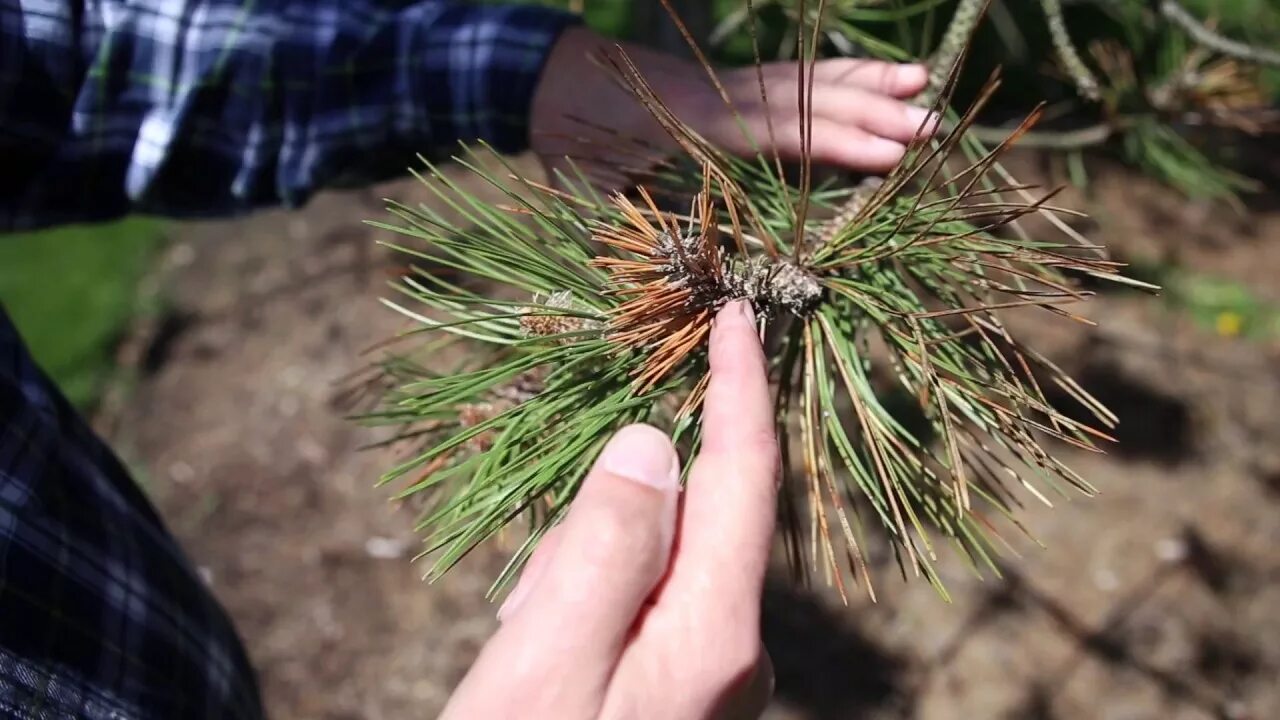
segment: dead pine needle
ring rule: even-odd
[[[995,77],[941,137],[915,140],[900,165],[882,179],[817,189],[810,171],[813,78],[821,35],[816,23],[802,40],[796,87],[804,168],[794,184],[768,143],[752,157],[731,159],[672,113],[625,54],[604,60],[680,150],[658,171],[608,197],[587,186],[554,187],[514,174],[521,191],[491,205],[427,167],[434,203],[390,208],[401,248],[414,263],[452,269],[447,278],[421,269],[399,278],[393,307],[416,325],[416,332],[387,349],[383,402],[364,419],[371,424],[433,429],[383,480],[409,482],[407,492],[428,498],[421,520],[434,577],[523,517],[530,536],[493,588],[509,582],[540,537],[563,516],[594,457],[615,430],[641,420],[672,428],[686,458],[696,454],[707,375],[706,347],[714,314],[730,300],[747,299],[758,313],[777,399],[779,433],[798,431],[798,453],[786,469],[783,533],[793,562],[824,578],[846,598],[850,581],[872,591],[877,565],[865,551],[868,535],[883,537],[907,576],[924,577],[945,596],[937,565],[949,561],[939,549],[953,546],[970,564],[996,573],[998,553],[1014,551],[999,528],[1018,527],[1022,495],[1048,504],[1048,494],[1092,489],[1056,456],[1062,446],[1099,450],[1116,418],[1050,360],[1012,336],[1003,318],[1012,313],[1037,313],[1045,321],[1090,322],[1076,311],[1090,298],[1074,278],[1122,278],[1114,265],[1053,226],[1036,238],[1014,227],[1026,214],[1075,214],[1007,174],[998,161],[1038,118],[1038,110],[991,150],[973,153],[969,135],[979,108],[994,93]],[[509,165],[489,176],[494,157],[473,150],[466,167],[493,188],[510,187]],[[937,80],[935,110],[947,110],[964,53],[963,45]],[[412,338],[451,337],[455,363],[413,352]],[[1081,407],[1073,414],[1051,404],[1042,387],[1062,388]],[[907,423],[896,402],[910,397],[920,417]],[[714,69],[701,62],[722,92]]]

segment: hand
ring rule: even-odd
[[[660,718],[676,720],[759,717],[772,691],[772,670],[759,639],[763,583],[774,530],[778,452],[764,359],[748,304],[738,301],[719,313],[710,338],[711,377],[704,406],[702,448],[682,495],[678,481],[680,463],[669,439],[661,432],[645,424],[626,427],[610,440],[582,487],[565,520],[545,537],[498,615],[502,623],[452,697],[443,717],[449,719],[527,718],[535,720],[576,720],[592,718]]]
[[[925,89],[928,74],[924,66],[855,59],[831,59],[818,62],[814,68],[812,154],[813,161],[873,174],[885,174],[901,160],[907,144],[923,127],[931,133],[937,121],[925,122],[929,112],[904,101]],[[676,146],[643,106],[613,80],[591,57],[616,52],[615,44],[584,28],[566,30],[554,46],[533,101],[531,120],[532,148],[554,167],[562,167],[562,156],[601,156],[613,163],[635,163],[635,158],[614,152],[620,143],[606,128],[670,153]],[[631,44],[622,47],[670,110],[718,148],[738,154],[750,154],[754,149],[700,65]],[[756,68],[750,67],[719,72],[720,79],[756,144],[770,153],[767,117],[772,120],[775,148],[784,160],[799,160],[801,153],[796,62],[766,63],[762,69],[769,107],[762,102]]]

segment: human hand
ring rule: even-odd
[[[564,522],[547,534],[499,613],[501,624],[453,695],[442,717],[452,720],[520,717],[534,719],[641,718],[690,719],[759,717],[772,691],[772,670],[760,640],[761,598],[775,522],[778,451],[764,359],[749,304],[738,300],[718,314],[710,338],[711,377],[704,404],[702,446],[683,494],[679,486],[680,462],[666,435],[645,424],[626,427],[611,439],[585,481]]]
[[[600,165],[635,163],[635,158],[617,150],[620,138],[633,138],[667,153],[677,148],[648,111],[590,58],[600,53],[617,54],[615,44],[582,27],[565,31],[553,49],[534,97],[531,118],[532,149],[553,167],[560,167],[564,156],[596,156],[606,161]],[[818,62],[814,67],[812,154],[813,161],[880,175],[892,169],[903,157],[906,145],[922,129],[933,132],[937,120],[926,123],[928,112],[905,101],[925,89],[928,74],[924,66],[855,59],[831,59]],[[715,146],[743,156],[755,149],[707,77],[704,69],[696,63],[624,43],[624,50],[670,110]],[[762,102],[756,68],[748,67],[719,72],[720,80],[753,139],[765,153],[776,149],[783,160],[798,160],[801,154],[796,62],[763,64],[762,71],[769,107]],[[769,147],[768,119],[773,123],[774,148]]]

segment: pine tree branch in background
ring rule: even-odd
[[[1175,0],[1160,0],[1159,9],[1163,16],[1183,29],[1199,44],[1227,56],[1246,61],[1280,68],[1280,52],[1267,48],[1258,47],[1223,36],[1203,23]]]
[[[1118,130],[1115,124],[1107,122],[1077,129],[1060,131],[1042,130],[1034,130],[1024,133],[1018,140],[1018,147],[1060,151],[1080,150],[1101,145],[1105,143],[1117,134]],[[970,135],[981,142],[991,144],[998,143],[1007,137],[1012,129],[986,126],[972,126],[970,130]]]
[[[1097,81],[1072,42],[1063,14],[1061,0],[1041,0],[1041,6],[1046,18],[1054,49],[1064,68],[1072,79],[1081,96],[1096,103],[1100,98],[1100,89]]]
[[[928,62],[929,70],[929,85],[918,101],[919,105],[930,105],[946,82],[950,72],[967,47],[972,34],[985,13],[990,0],[960,0],[939,46]]]

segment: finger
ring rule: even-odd
[[[856,127],[882,137],[902,143],[910,142],[917,134],[931,134],[937,127],[936,117],[927,110],[884,95],[855,88],[842,88],[821,92],[815,91],[814,109],[815,121],[821,118]],[[832,86],[824,85],[819,88],[826,90]]]
[[[516,585],[507,596],[497,613],[497,619],[501,622],[514,615],[545,572],[562,536],[562,526],[556,526],[545,532],[525,566]]]
[[[814,119],[811,148],[811,158],[816,163],[842,167],[866,173],[883,174],[893,169],[905,155],[906,147],[903,143],[878,136],[846,123],[839,123],[826,118],[819,117]],[[797,161],[803,156],[798,135],[798,122],[791,118],[775,127],[776,148],[782,160]],[[756,148],[738,132],[729,136],[723,148],[730,153],[749,155]],[[752,138],[767,138],[766,130],[751,124]]]
[[[884,174],[893,169],[902,159],[906,151],[905,144],[878,136],[854,127],[824,118],[815,118],[811,149],[813,161],[823,164],[835,165],[869,173]]]
[[[745,447],[750,440],[761,440],[772,444],[775,440],[773,414],[766,372],[766,365],[753,310],[749,302],[739,299],[726,305],[717,315],[710,335],[709,348],[710,376],[703,413],[702,457],[728,455]]]
[[[769,654],[762,650],[750,677],[735,685],[731,686],[725,696],[721,698],[711,717],[719,720],[739,720],[759,718],[764,713],[774,693],[776,680],[774,668]]]
[[[712,617],[756,630],[763,579],[772,542],[775,514],[778,455],[773,409],[766,373],[766,363],[749,305],[741,301],[727,305],[717,316],[710,339],[710,379],[703,410],[701,451],[691,473],[683,509],[680,552],[669,584],[717,605]]]
[[[635,424],[618,432],[608,443],[576,497],[557,538],[558,545],[541,576],[535,580],[518,610],[508,615],[501,631],[538,646],[545,657],[608,669],[615,663],[639,610],[667,568],[671,550],[679,488],[679,463],[671,441],[655,428]]]
[[[866,90],[899,98],[913,97],[924,89],[928,80],[927,68],[918,64],[900,64],[881,61],[844,58],[819,61],[814,68],[814,78],[818,81],[852,85]]]

